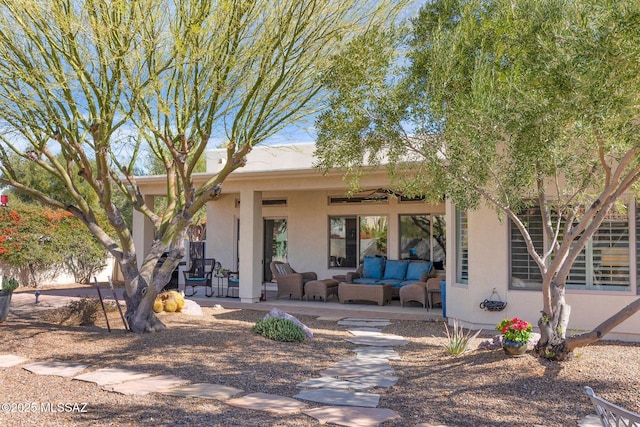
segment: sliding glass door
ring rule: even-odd
[[[287,220],[284,218],[275,218],[273,219],[264,219],[264,236],[263,240],[264,244],[263,257],[264,261],[263,272],[263,280],[269,283],[272,279],[270,268],[271,261],[278,261],[287,262]]]

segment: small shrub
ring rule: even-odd
[[[258,320],[253,328],[254,332],[273,340],[285,342],[301,342],[305,340],[305,335],[303,330],[293,322],[287,319],[271,317],[272,318],[262,319]]]
[[[468,351],[471,342],[480,334],[481,330],[479,330],[474,333],[470,330],[465,333],[464,328],[458,325],[458,319],[454,319],[453,322],[452,330],[449,330],[447,323],[445,321],[445,326],[448,342],[442,345],[449,355],[458,355]]]
[[[2,279],[2,285],[1,289],[3,292],[10,293],[12,292],[19,287],[19,285],[18,281],[14,278],[8,278],[7,276],[3,276]]]
[[[102,307],[98,298],[83,298],[71,302],[53,313],[50,319],[60,324],[72,325],[89,326],[94,325],[98,315],[102,315]],[[110,313],[116,309],[115,305],[110,303],[105,303],[105,310]]]

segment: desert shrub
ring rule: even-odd
[[[0,227],[3,231],[0,241],[0,260],[3,264],[3,271],[10,270],[19,277],[23,286],[39,286],[52,280],[61,272],[66,270],[72,273],[76,282],[89,284],[90,278],[106,266],[106,250],[81,222],[69,212],[44,207],[36,203],[26,203],[16,199],[11,208],[0,210]]]
[[[474,333],[470,330],[465,332],[463,327],[459,326],[458,320],[454,318],[451,331],[446,322],[444,323],[447,337],[447,343],[442,345],[449,355],[458,355],[468,351],[470,345],[475,338],[480,334],[481,330],[479,330]]]
[[[60,324],[72,325],[89,326],[94,325],[96,320],[103,310],[99,298],[80,298],[82,299],[75,300],[63,307],[54,311],[49,319]],[[105,303],[105,310],[109,312],[115,311],[116,309],[114,303]]]
[[[262,319],[258,320],[253,328],[254,332],[273,340],[287,342],[300,342],[305,340],[305,334],[301,327],[297,325],[292,321],[287,319],[271,317],[272,318]]]
[[[19,287],[19,282],[14,278],[10,278],[6,276],[2,276],[2,284],[1,289],[3,292],[10,293],[12,292]]]

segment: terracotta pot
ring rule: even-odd
[[[505,354],[516,357],[518,356],[522,356],[526,353],[527,349],[527,342],[517,342],[508,340],[504,340],[502,346]]]

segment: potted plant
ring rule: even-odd
[[[532,325],[528,322],[515,317],[511,319],[506,318],[496,325],[496,329],[500,331],[503,337],[503,341],[502,345],[506,354],[514,356],[523,355],[527,350],[527,345],[532,333]]]
[[[2,286],[0,292],[0,322],[4,321],[8,315],[13,291],[20,285],[16,279],[3,276],[2,281]]]

